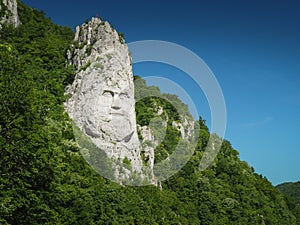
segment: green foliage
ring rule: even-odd
[[[123,160],[123,163],[129,166],[131,166],[131,162],[126,156]]]
[[[278,191],[279,190],[286,195],[286,199],[289,209],[293,212],[297,219],[297,224],[299,225],[300,223],[300,182],[294,182],[296,183],[290,182],[286,183],[284,183],[277,186]]]
[[[11,13],[8,8],[4,3],[2,0],[0,3],[0,18],[2,18],[7,16],[11,14]]]
[[[124,33],[120,32],[118,32],[119,38],[119,40],[121,44],[125,44],[125,42]]]
[[[70,29],[54,25],[50,20],[45,18],[43,12],[31,9],[19,2],[19,13],[22,24],[16,30],[9,26],[3,26],[3,34],[0,40],[0,188],[0,223],[13,225],[32,224],[90,224],[255,224],[296,224],[295,216],[289,211],[288,206],[295,214],[295,204],[280,193],[263,177],[254,173],[253,169],[246,163],[239,160],[237,152],[228,141],[224,142],[220,153],[210,168],[200,173],[198,167],[208,142],[209,132],[202,117],[198,122],[200,128],[198,144],[192,157],[186,165],[174,176],[162,183],[162,190],[156,186],[134,187],[125,187],[107,180],[96,173],[85,160],[74,139],[72,123],[64,111],[63,102],[67,99],[64,94],[65,86],[74,80],[74,69],[65,65],[65,51],[72,44],[73,34]],[[173,95],[162,95],[156,87],[146,87],[145,82],[140,78],[141,90],[135,94],[142,100],[137,103],[137,119],[140,124],[153,125],[161,123],[156,114],[161,105],[167,113],[161,115],[162,121],[168,118],[166,135],[155,153],[158,161],[163,159],[172,152],[180,137],[178,131],[171,126],[172,121],[180,120],[178,114],[187,113],[187,107]],[[92,149],[91,154],[99,154],[102,160],[103,153]],[[152,93],[156,97],[142,99]],[[177,157],[184,157],[180,150]],[[162,131],[157,129],[157,136]],[[81,141],[88,145],[84,138]],[[180,149],[184,146],[179,142]]]
[[[86,55],[89,56],[91,55],[92,49],[93,48],[92,45],[88,45],[86,48]]]
[[[103,64],[99,63],[95,63],[94,66],[94,68],[98,69],[103,70],[104,68]]]
[[[172,122],[180,120],[178,113],[174,107],[166,100],[162,98],[158,97],[146,97],[136,103],[137,123],[142,126],[146,125],[150,125],[150,126],[154,132],[154,134],[159,141],[163,136],[163,139],[159,145],[155,150],[155,162],[159,162],[166,158],[170,154],[173,152],[180,138],[180,133],[176,127],[172,126]],[[164,109],[164,114],[159,117],[157,116],[157,112],[160,106]],[[159,121],[163,118],[168,118],[165,130],[163,128],[163,124]],[[165,133],[164,130],[166,131],[165,137],[163,134]]]
[[[79,69],[85,71],[89,66],[90,68],[91,63],[89,60],[86,64],[86,65],[83,66]]]
[[[277,186],[278,189],[285,194],[295,199],[295,200],[300,207],[300,182],[294,182],[296,183],[290,182],[288,183],[284,183]]]

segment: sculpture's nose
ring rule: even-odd
[[[119,110],[121,108],[121,104],[119,96],[116,94],[115,94],[113,98],[112,106],[111,107],[116,110]]]

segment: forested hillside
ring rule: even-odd
[[[288,183],[284,183],[277,186],[277,187],[280,191],[293,198],[294,198],[298,205],[300,206],[300,182],[296,182],[294,183],[290,182]]]
[[[65,54],[73,39],[72,29],[55,25],[40,11],[32,9],[19,2],[18,7],[21,25],[16,28],[8,25],[2,25],[0,44],[0,195],[0,224],[26,225],[31,224],[70,224],[74,225],[109,224],[232,224],[266,224],[291,225],[296,224],[295,211],[291,212],[284,196],[265,178],[255,173],[253,168],[238,158],[238,151],[234,150],[229,141],[225,141],[219,154],[210,168],[200,173],[198,167],[209,137],[209,131],[203,119],[199,119],[200,131],[197,148],[187,165],[174,176],[162,183],[162,189],[154,186],[136,187],[121,186],[102,177],[93,170],[82,157],[74,138],[71,120],[65,112],[63,104],[68,96],[64,95],[66,85],[71,83],[74,78],[74,69],[66,66]],[[151,106],[153,102],[166,105],[167,103],[158,99],[152,99],[149,106],[146,101],[136,107],[138,122],[146,124],[151,114]],[[159,152],[161,153],[157,160],[162,160],[164,151],[169,151],[168,146]],[[183,105],[178,99],[173,97],[174,104]],[[165,145],[172,144],[170,139],[165,139]],[[149,87],[142,85],[143,91],[148,91]],[[172,139],[179,134],[172,132]]]
[[[280,185],[276,186],[280,191],[286,195],[287,200],[289,207],[297,217],[297,224],[300,224],[300,182],[287,182],[289,183],[278,184]]]

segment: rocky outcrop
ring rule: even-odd
[[[16,28],[19,24],[20,23],[18,15],[17,5],[17,1],[15,0],[1,0],[0,3],[0,24],[7,23],[12,25]]]
[[[68,61],[75,66],[77,70],[76,76],[72,85],[68,87],[66,94],[72,95],[65,105],[66,110],[77,126],[83,133],[89,137],[96,146],[104,151],[109,158],[115,159],[130,165],[133,171],[140,172],[142,164],[140,153],[140,145],[137,134],[135,112],[134,87],[131,60],[128,48],[124,43],[123,37],[116,32],[109,24],[98,18],[93,18],[90,22],[77,27],[74,42],[72,49],[68,51]],[[115,171],[116,176],[125,178],[130,175],[130,171],[120,176],[120,170]]]
[[[166,133],[167,125],[169,119],[167,118],[164,120],[159,117],[154,118],[148,126],[142,126],[138,125],[137,127],[140,134],[142,138],[142,152],[145,159],[146,159],[147,163],[152,171],[154,167],[155,155],[155,150],[158,145],[162,142],[164,138]],[[191,143],[194,141],[195,129],[195,123],[193,119],[185,116],[181,116],[180,122],[176,121],[172,121],[172,127],[176,128],[180,133],[181,139]],[[159,106],[155,115],[159,116],[164,113],[164,107]]]
[[[142,152],[144,156],[144,160],[152,171],[153,171],[155,158],[155,149],[158,145],[158,142],[157,137],[154,136],[152,129],[148,126],[142,126],[138,125],[137,127],[142,137]]]

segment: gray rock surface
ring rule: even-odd
[[[66,102],[65,107],[67,112],[81,131],[89,137],[96,146],[105,151],[108,157],[121,161],[130,161],[131,167],[134,171],[140,172],[142,164],[140,153],[140,143],[137,136],[135,110],[134,91],[131,57],[122,37],[107,23],[98,18],[93,18],[90,22],[77,27],[73,48],[68,51],[68,61],[75,66],[77,70],[76,76],[73,84],[69,86],[66,93],[71,95],[70,99]],[[121,177],[120,171],[116,171],[115,175]],[[130,174],[129,170],[125,173]]]
[[[145,157],[146,158],[148,159],[147,162],[148,165],[151,170],[152,171],[154,167],[155,153],[155,149],[158,145],[158,141],[156,137],[154,135],[152,129],[148,126],[142,126],[138,125],[137,127],[143,139],[142,144],[143,149]]]
[[[17,5],[17,1],[15,0],[0,0],[1,2],[0,7],[1,15],[3,15],[1,19],[0,17],[0,22],[1,24],[6,23],[12,24],[16,28],[19,24],[20,23],[18,15]]]

